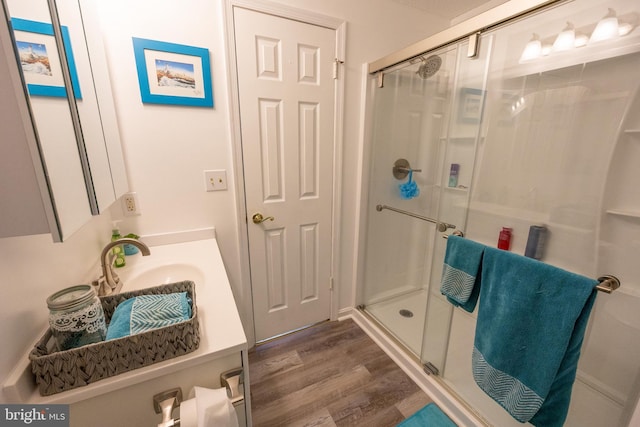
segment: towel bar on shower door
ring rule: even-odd
[[[436,224],[439,232],[443,232],[450,228],[455,230],[456,226],[455,225],[443,222],[438,221],[434,219],[421,215],[407,211],[399,209],[385,205],[378,204],[375,209],[379,212],[385,209],[400,213],[406,215],[429,222]]]
[[[609,294],[620,287],[620,282],[618,278],[614,276],[610,275],[604,275],[597,279],[600,283],[596,286],[596,290],[604,292]]]
[[[612,275],[605,275],[597,278],[599,284],[595,286],[596,290],[609,294],[619,288],[621,284],[619,279]],[[464,237],[462,233],[457,230],[455,230],[452,234],[462,237]],[[445,239],[449,236],[445,235],[443,236]]]

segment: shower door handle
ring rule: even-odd
[[[268,220],[273,221],[275,218],[271,216],[267,217],[262,217],[264,216],[260,213],[256,213],[252,216],[252,220],[254,224],[260,224]]]

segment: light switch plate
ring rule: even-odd
[[[207,192],[214,191],[226,190],[227,188],[226,170],[204,170],[205,183],[205,187]]]

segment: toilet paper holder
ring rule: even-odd
[[[183,402],[183,395],[181,387],[177,387],[163,391],[153,396],[153,403],[154,409],[157,414],[162,414],[162,420],[157,427],[176,427],[180,426],[180,418],[173,418],[173,411]],[[227,395],[234,406],[235,407],[244,403],[244,395],[241,388],[244,384],[243,368],[239,367],[220,373],[220,384],[227,389]]]
[[[180,387],[166,390],[153,396],[153,401],[154,409],[157,414],[162,414],[162,420],[158,425],[158,427],[170,427],[179,426],[180,422],[179,418],[173,419],[173,413],[174,409],[179,406],[182,401],[182,391]]]
[[[239,367],[224,372],[220,374],[220,379],[221,385],[227,389],[227,394],[234,407],[243,403],[244,399],[244,395],[240,387],[244,385],[244,381],[243,368]]]

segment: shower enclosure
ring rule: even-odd
[[[447,234],[459,229],[468,238],[495,247],[502,227],[512,228],[511,250],[523,255],[530,225],[545,225],[548,235],[542,261],[595,279],[608,273],[619,278],[623,286],[610,294],[599,293],[584,342],[566,426],[627,426],[640,394],[640,191],[636,186],[640,181],[640,6],[633,0],[559,2],[486,28],[478,37],[462,38],[389,64],[382,58],[380,68],[371,70],[368,98],[371,137],[363,217],[364,255],[359,270],[359,306],[370,319],[426,368],[431,377],[488,424],[504,426],[520,425],[476,386],[470,370],[476,314],[453,308],[439,292]],[[400,187],[410,179],[415,182],[420,194],[404,194]]]

